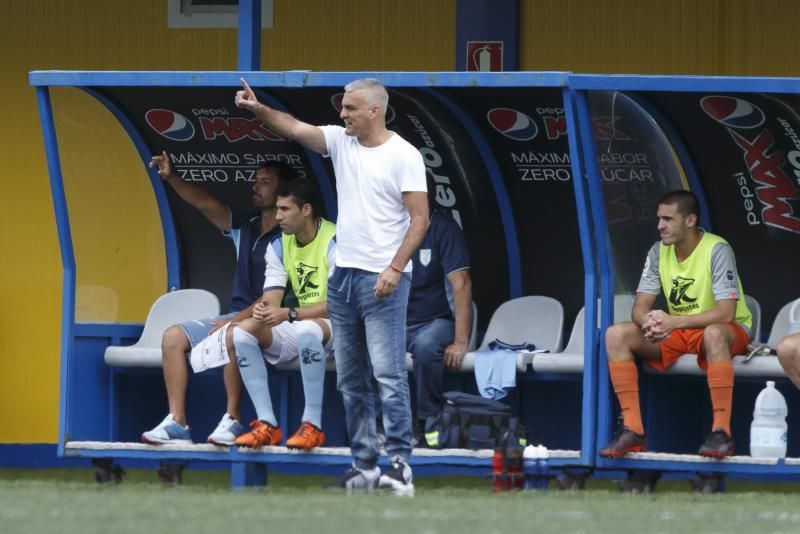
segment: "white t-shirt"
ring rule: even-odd
[[[416,148],[395,133],[384,143],[377,147],[363,147],[354,136],[348,136],[342,126],[321,126],[326,141],[327,157],[331,158],[334,168],[337,187],[338,205],[336,266],[356,268],[378,273],[387,268],[400,246],[410,224],[410,216],[403,201],[403,192],[415,191],[426,192],[426,172],[422,157]],[[404,268],[407,273],[413,269],[410,261]]]

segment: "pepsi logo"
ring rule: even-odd
[[[747,101],[733,97],[717,95],[703,97],[700,102],[701,107],[706,114],[716,121],[725,126],[733,128],[756,128],[763,124],[765,119],[765,115],[761,109]]]
[[[337,113],[341,113],[342,105],[342,100],[345,93],[337,93],[332,96],[330,100],[331,104],[337,112]],[[396,114],[394,108],[390,105],[388,105],[385,120],[386,124],[390,124],[396,118]]]
[[[168,139],[175,141],[189,141],[194,135],[195,129],[192,123],[185,117],[175,112],[163,109],[152,109],[146,112],[145,118],[149,126],[158,133]]]
[[[535,138],[538,132],[538,127],[532,118],[518,111],[507,108],[495,108],[488,111],[487,116],[488,121],[493,128],[505,136],[518,141],[527,141]]]

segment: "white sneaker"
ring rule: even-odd
[[[173,416],[170,412],[161,423],[151,430],[144,432],[141,436],[142,441],[149,444],[191,444],[190,426],[182,426],[174,420]]]
[[[389,470],[380,476],[379,483],[379,487],[391,488],[395,496],[402,496],[413,497],[414,493],[413,476],[412,471],[407,461],[399,456],[394,456],[391,460]]]
[[[380,469],[376,467],[370,470],[360,469],[354,466],[342,477],[324,487],[335,489],[345,489],[349,495],[355,490],[363,490],[369,493],[378,487],[378,483],[381,475]]]
[[[208,442],[216,445],[225,446],[230,446],[234,445],[236,438],[245,431],[245,427],[227,413],[225,413],[215,429],[207,438]]]

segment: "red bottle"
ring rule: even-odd
[[[504,448],[496,448],[492,460],[492,478],[494,490],[497,492],[502,492],[510,490],[509,478],[505,468],[505,459]]]

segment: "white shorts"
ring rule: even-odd
[[[297,337],[303,332],[318,333],[322,338],[323,334],[322,329],[314,320],[304,320],[292,323],[285,321],[272,328],[272,343],[269,347],[262,349],[262,353],[267,361],[273,365],[284,362],[290,361],[298,357]],[[331,334],[329,340],[323,347],[328,358],[333,357],[333,331],[331,327],[331,323],[329,319],[320,319],[326,323]]]

